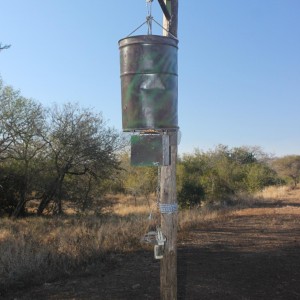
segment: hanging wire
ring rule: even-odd
[[[125,37],[129,37],[137,31],[144,25],[147,24],[148,30],[148,35],[152,35],[152,23],[153,21],[160,27],[167,32],[172,37],[177,40],[177,37],[170,32],[169,30],[164,27],[158,22],[153,18],[152,13],[152,4],[153,0],[146,0],[147,13],[146,20],[145,22],[144,22],[129,34]]]
[[[160,202],[160,192],[161,176],[161,168],[162,167],[158,166],[157,175],[157,181],[156,194],[157,204],[157,208],[159,208]]]
[[[126,36],[129,37],[138,30],[144,25],[147,23],[147,20],[143,23],[129,34]]]
[[[172,34],[169,30],[165,28],[153,18],[152,13],[152,4],[153,0],[146,0],[147,11],[148,15],[147,14],[146,20],[148,27],[148,35],[152,35],[152,21],[153,21],[170,35],[174,38],[177,39],[177,37]],[[170,20],[168,19],[171,23],[172,17],[171,15]]]
[[[147,24],[148,30],[148,35],[152,34],[152,19],[153,21],[152,12],[152,4],[153,0],[146,0],[147,13],[146,20],[145,22],[144,22],[129,34],[126,36],[129,37],[137,31],[144,25]]]
[[[177,37],[170,32],[169,30],[164,27],[153,18],[153,21],[159,26],[167,32],[169,33],[167,34],[170,34],[173,38],[177,40]]]
[[[147,16],[146,21],[143,23],[133,31],[129,34],[126,36],[129,37],[138,30],[144,25],[147,24],[148,26],[148,35],[151,34],[152,34],[152,20],[153,21],[159,26],[163,29],[170,34],[171,37],[177,40],[178,40],[176,36],[172,34],[169,30],[164,27],[159,23],[151,16],[152,17]],[[150,31],[151,33],[149,33]]]
[[[152,35],[152,19],[153,21],[152,12],[152,4],[153,0],[146,0],[147,11],[147,15],[146,20],[148,27],[148,35]]]
[[[160,204],[160,189],[161,171],[161,167],[157,165],[157,177],[156,196],[156,213],[154,207],[149,207],[150,211],[150,213],[148,217],[148,223],[146,224],[145,233],[141,239],[141,242],[153,244],[157,244],[157,236],[160,220],[159,208]]]
[[[148,31],[148,35],[152,35],[152,23],[153,17],[152,16],[148,16],[147,19]]]
[[[152,15],[152,4],[153,0],[146,0],[146,5],[148,13],[148,15]]]

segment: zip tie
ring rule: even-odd
[[[163,214],[170,214],[174,213],[178,211],[178,205],[177,203],[169,204],[164,204],[160,203],[159,206],[160,212]]]

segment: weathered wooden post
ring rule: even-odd
[[[171,164],[168,166],[161,166],[161,183],[160,192],[161,190],[160,200],[162,205],[169,205],[170,207],[174,207],[174,213],[162,214],[161,219],[161,229],[166,238],[166,242],[164,251],[164,255],[161,261],[160,277],[161,299],[164,300],[170,300],[177,299],[177,231],[178,217],[176,209],[177,205],[176,186],[176,172],[177,150],[177,140],[178,136],[177,131],[170,133],[170,148]],[[164,0],[164,1],[172,19],[168,20],[168,16],[164,13],[163,22],[163,28],[164,26],[163,35],[166,36],[173,36],[177,37],[178,17],[178,0]]]
[[[148,26],[148,35],[129,36],[119,41],[122,97],[122,121],[123,131],[133,132],[131,139],[131,164],[137,166],[155,166],[160,168],[160,194],[158,206],[161,216],[161,224],[157,228],[154,239],[154,254],[157,259],[161,259],[160,283],[161,287],[161,299],[166,300],[177,299],[177,215],[178,207],[176,195],[176,171],[177,149],[178,115],[178,74],[177,54],[178,50],[177,27],[178,0],[158,0],[164,14],[163,36],[152,35],[152,25],[153,17],[149,14],[146,22]],[[153,0],[145,0],[150,6]]]

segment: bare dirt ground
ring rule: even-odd
[[[290,192],[278,200],[264,200],[253,207],[232,212],[227,216],[217,221],[203,224],[180,238],[178,246],[178,299],[294,299],[300,299],[300,190]],[[84,274],[71,274],[68,278],[20,291],[8,293],[3,299],[129,299],[160,299],[159,282],[159,261],[154,260],[151,251],[140,251],[135,253],[114,255],[111,262],[102,267]]]

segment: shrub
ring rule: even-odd
[[[178,198],[181,207],[190,207],[203,201],[214,203],[230,199],[235,195],[242,193],[252,193],[262,189],[266,186],[272,185],[278,182],[276,173],[268,166],[268,156],[256,147],[242,147],[230,149],[227,146],[219,145],[216,149],[205,152],[197,150],[193,154],[185,155],[180,160],[179,166],[177,170],[178,188]]]
[[[181,208],[190,208],[201,203],[201,200],[204,199],[204,194],[205,196],[204,190],[201,185],[195,182],[189,181],[185,181],[187,182],[184,182],[180,191],[178,194],[178,203]]]

